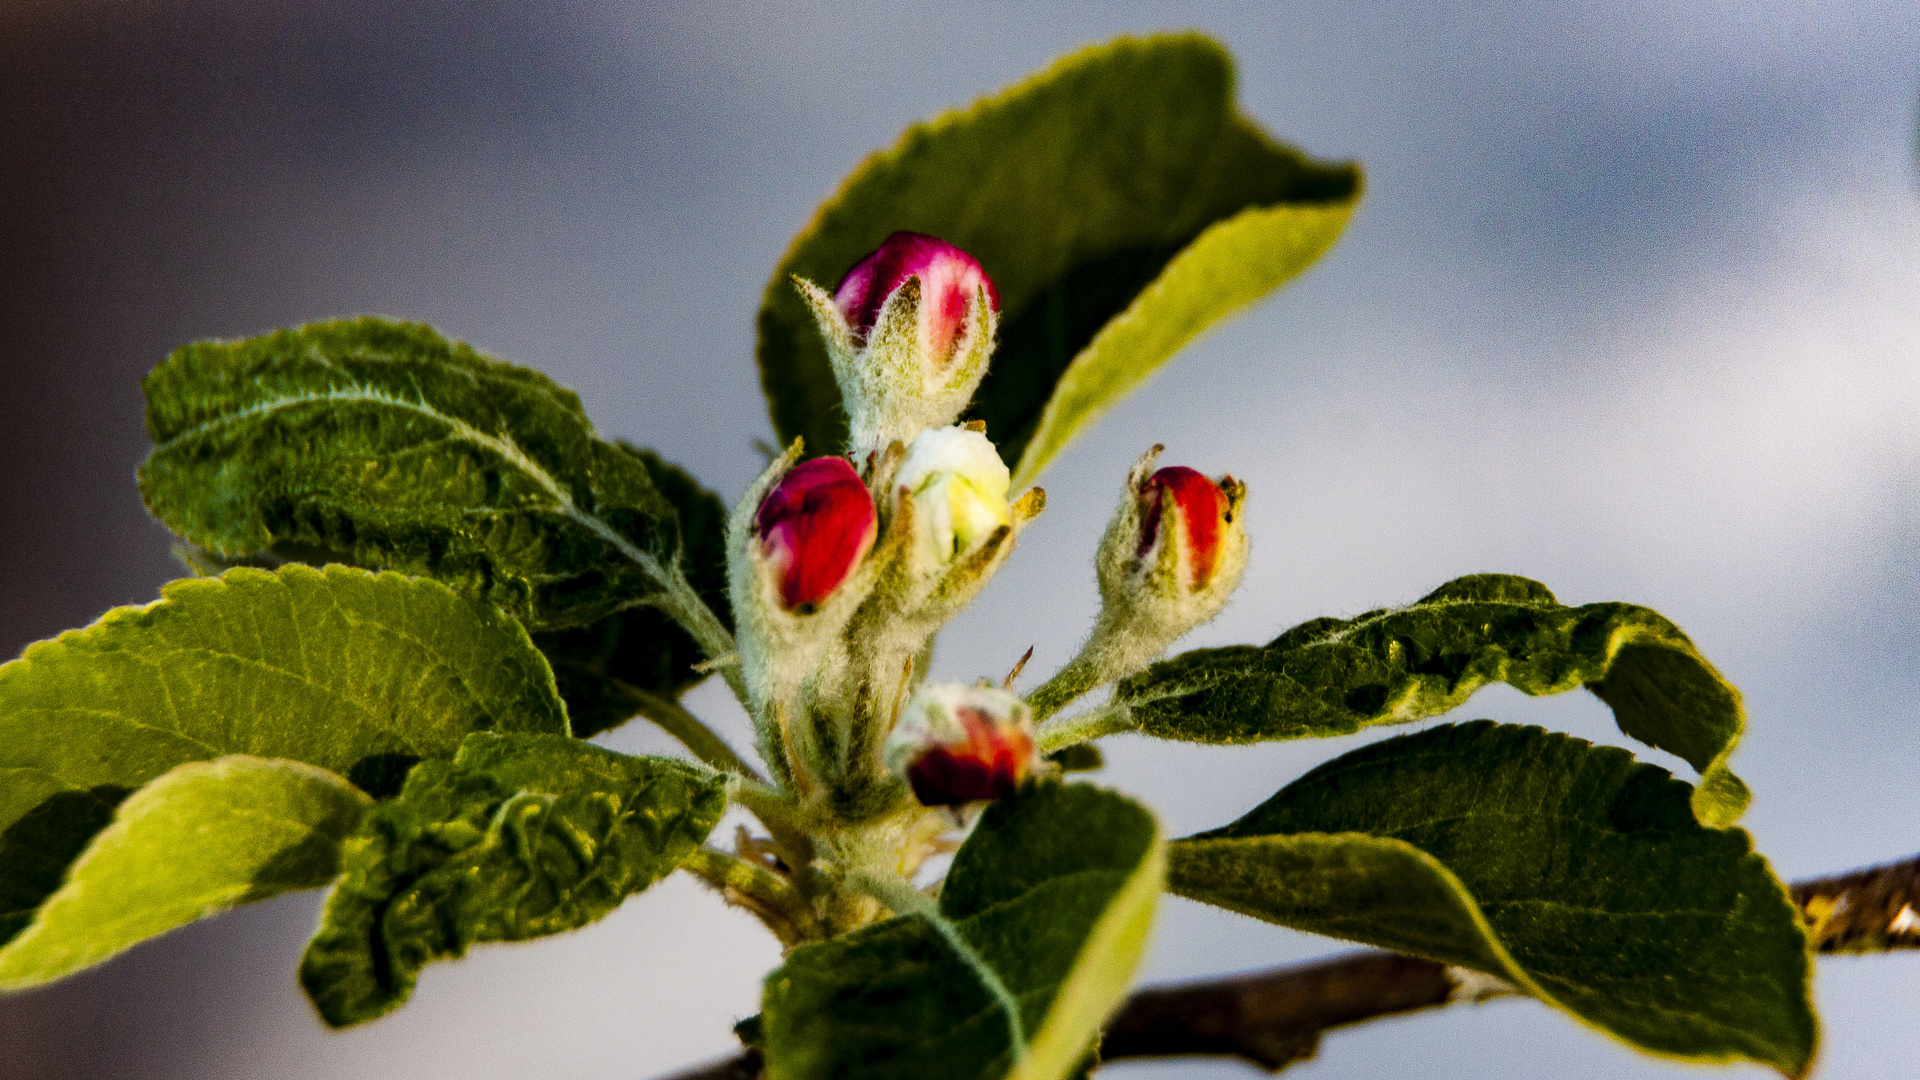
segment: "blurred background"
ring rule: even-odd
[[[415,318],[576,387],[602,432],[662,449],[731,500],[760,467],[751,440],[771,436],[752,363],[752,317],[767,273],[817,201],[905,124],[1003,87],[1073,47],[1128,32],[1200,27],[1237,54],[1244,110],[1312,154],[1365,162],[1369,192],[1340,246],[1296,284],[1194,345],[1050,469],[1048,511],[985,598],[944,636],[938,671],[953,678],[1000,674],[1031,644],[1041,675],[1068,657],[1096,610],[1090,558],[1129,461],[1154,440],[1177,462],[1246,479],[1255,559],[1238,599],[1194,644],[1261,641],[1305,618],[1409,601],[1462,572],[1498,570],[1544,579],[1569,603],[1626,599],[1669,614],[1746,693],[1752,728],[1733,765],[1757,793],[1745,823],[1784,877],[1811,876],[1912,855],[1920,846],[1920,204],[1915,142],[1920,26],[1910,3],[1347,4],[652,4],[11,0],[0,22],[0,654],[152,595],[179,572],[131,482],[146,447],[138,378],[178,344],[363,312]],[[677,876],[586,931],[430,967],[404,1010],[345,1034],[324,1031],[292,979],[319,894],[289,896],[180,931],[55,988],[0,1000],[0,1075],[9,1078],[519,1078],[639,1080],[725,1051],[778,952],[756,925]],[[1641,1057],[1532,1002],[1509,1001],[1382,1022],[1331,1036],[1298,1076],[1655,1077],[1696,1069]],[[1114,741],[1104,780],[1150,800],[1176,835],[1228,821],[1316,762],[1391,731],[1347,739],[1232,749]],[[1825,1077],[1909,1077],[1920,1055],[1920,955],[1821,961]],[[1180,978],[1313,958],[1340,946],[1169,899],[1144,978]],[[1542,724],[1621,744],[1605,707],[1585,694],[1538,701],[1494,689],[1459,714]],[[1238,1063],[1183,1061],[1113,1067],[1114,1078],[1252,1076]],[[739,736],[745,727],[720,686],[705,685],[690,701]],[[604,739],[622,749],[665,749],[639,722]]]

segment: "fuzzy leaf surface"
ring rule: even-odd
[[[107,959],[133,945],[229,907],[293,890],[326,885],[339,871],[341,840],[355,829],[373,801],[338,775],[300,762],[235,755],[177,766],[128,797],[69,869],[64,884],[42,904],[26,929],[0,950],[0,989],[20,989],[46,983]]]
[[[1368,726],[1417,720],[1451,711],[1488,683],[1504,682],[1532,696],[1587,688],[1609,704],[1623,733],[1687,760],[1702,776],[1693,803],[1703,822],[1726,825],[1738,819],[1750,799],[1746,787],[1725,765],[1746,725],[1740,696],[1673,623],[1650,609],[1616,602],[1563,606],[1543,584],[1511,575],[1480,574],[1454,580],[1408,607],[1373,611],[1351,619],[1321,618],[1294,627],[1265,645],[1193,650],[1152,666],[1118,684],[1114,697],[1141,731],[1160,738],[1213,743],[1235,743],[1348,734]]]
[[[1707,828],[1694,820],[1688,785],[1622,751],[1529,727],[1477,722],[1438,728],[1373,744],[1319,766],[1232,825],[1171,844],[1170,890],[1269,921],[1491,973],[1646,1051],[1697,1061],[1753,1060],[1798,1077],[1809,1066],[1817,1039],[1805,938],[1788,895],[1743,830]]]
[[[248,558],[264,553],[305,561],[338,561],[438,578],[471,595],[494,602],[538,629],[584,624],[663,590],[680,546],[674,516],[639,457],[596,437],[575,396],[538,373],[496,361],[421,325],[366,318],[314,324],[235,342],[200,342],[178,350],[144,379],[152,452],[138,473],[147,507],[174,531],[219,558]]]
[[[985,1080],[1007,1076],[1030,1080],[1059,1080],[1085,1064],[1101,1024],[1121,1000],[1142,951],[1164,875],[1164,849],[1151,814],[1131,800],[1086,784],[1035,787],[991,806],[957,855],[940,897],[940,909],[1018,999],[1029,1040],[1026,1058],[1013,1061],[1005,1016],[979,981],[922,918],[893,918],[825,943],[801,946],[767,980],[760,1027],[770,1080]]]
[[[323,570],[295,565],[276,572],[237,568],[220,578],[171,582],[153,605],[114,609],[92,625],[28,647],[21,658],[0,667],[0,940],[13,936],[61,881],[61,874],[126,795],[183,763],[239,754],[300,761],[344,776],[376,795],[390,791],[415,760],[452,757],[467,734],[481,730],[566,733],[567,716],[546,664],[520,625],[494,608],[462,597],[436,582],[333,566]]]
[[[979,260],[1000,291],[1000,345],[972,407],[1023,485],[1096,415],[1144,380],[1179,347],[1213,322],[1272,290],[1317,258],[1336,239],[1360,193],[1358,168],[1320,163],[1272,140],[1235,109],[1232,62],[1220,45],[1197,34],[1128,39],[1082,50],[1002,93],[908,129],[894,146],[865,160],[821,208],[778,265],[761,303],[758,356],[775,428],[783,442],[801,434],[812,453],[836,452],[846,441],[845,415],[819,333],[790,280],[795,274],[832,290],[847,270],[896,230],[922,231],[960,246]]]
[[[624,609],[585,626],[537,633],[533,638],[553,667],[577,737],[587,738],[623,723],[634,714],[634,706],[623,697],[622,684],[674,698],[705,677],[692,668],[707,656],[685,629],[655,607],[643,606]],[[689,472],[651,452],[620,441],[617,446],[643,463],[656,489],[675,510],[681,542],[682,569],[690,585],[730,630],[732,622],[726,582],[725,524],[729,512],[719,496],[702,486]]]
[[[300,965],[300,981],[329,1025],[346,1026],[382,1015],[407,1000],[425,963],[462,956],[475,943],[525,940],[579,928],[598,919],[675,868],[703,841],[726,808],[725,782],[716,775],[676,760],[627,756],[562,736],[478,734],[468,739],[453,762],[426,762],[412,771],[399,797],[376,807],[344,847],[343,870]]]

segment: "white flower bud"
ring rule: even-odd
[[[906,489],[914,503],[916,562],[926,568],[943,567],[972,552],[1012,519],[1007,498],[1011,475],[991,442],[981,432],[956,426],[925,431],[915,438],[893,481],[893,487]]]

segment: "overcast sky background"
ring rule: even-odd
[[[1030,644],[1041,675],[1068,657],[1096,610],[1090,556],[1131,458],[1157,440],[1175,461],[1248,481],[1253,561],[1238,600],[1194,645],[1263,640],[1303,619],[1411,600],[1459,573],[1494,570],[1537,576],[1571,603],[1626,599],[1669,614],[1746,693],[1752,728],[1733,764],[1757,794],[1745,824],[1784,877],[1808,876],[1908,856],[1920,842],[1920,197],[1915,144],[1920,28],[1910,3],[1405,4],[1369,11],[1356,4],[814,4],[74,3],[30,0],[0,14],[0,501],[0,654],[151,595],[178,572],[131,484],[145,447],[138,377],[180,343],[365,312],[416,318],[577,388],[602,432],[662,449],[731,499],[759,468],[751,439],[771,436],[752,364],[752,315],[767,273],[819,198],[905,124],[1002,87],[1075,46],[1126,32],[1201,27],[1237,54],[1243,108],[1269,130],[1319,156],[1362,160],[1369,191],[1343,241],[1304,279],[1193,346],[1051,467],[1048,510],[996,584],[943,638],[938,671],[956,679],[1001,673]],[[636,1079],[725,1051],[778,952],[754,925],[677,876],[586,931],[429,968],[409,1006],[345,1035],[324,1032],[291,976],[319,896],[288,896],[187,929],[50,990],[0,1001],[0,1077]],[[1334,1035],[1298,1076],[1655,1077],[1696,1070],[1637,1056],[1533,1002],[1432,1012]],[[1151,801],[1174,836],[1229,821],[1303,770],[1372,737],[1230,749],[1116,741],[1104,780]],[[1821,961],[1825,1077],[1908,1077],[1920,1055],[1920,957]],[[1186,977],[1321,956],[1340,946],[1169,899],[1145,979]],[[1546,725],[1621,744],[1605,708],[1586,695],[1536,701],[1495,689],[1458,714]],[[1114,1078],[1252,1076],[1238,1063],[1115,1066]],[[706,686],[692,704],[743,731],[721,687]],[[606,740],[624,749],[666,749],[638,724]]]

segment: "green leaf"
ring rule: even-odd
[[[299,979],[329,1025],[345,1026],[383,1015],[406,1000],[426,962],[462,956],[475,943],[523,940],[571,930],[595,921],[678,866],[705,838],[726,808],[725,781],[716,774],[671,759],[630,757],[559,735],[471,736],[453,762],[426,762],[412,772],[399,798],[376,807],[346,845],[343,877],[327,901],[319,929],[303,956]]]
[[[998,287],[1002,303],[1001,342],[972,408],[1024,484],[1094,416],[1129,391],[1203,328],[1282,284],[1330,247],[1359,198],[1360,174],[1355,165],[1322,165],[1272,140],[1235,110],[1231,59],[1218,44],[1195,34],[1126,39],[1080,51],[1007,91],[907,130],[895,146],[866,160],[821,208],[776,269],[761,303],[758,356],[775,428],[783,442],[801,434],[816,453],[844,445],[845,417],[823,345],[791,278],[796,274],[831,289],[851,266],[899,228],[937,235],[976,256]]]
[[[1083,784],[1039,786],[991,806],[958,854],[940,895],[940,910],[1018,999],[1029,1038],[1026,1058],[1013,1062],[1005,1017],[981,982],[922,918],[893,918],[825,943],[801,946],[767,980],[760,1027],[770,1080],[880,1080],[983,1080],[1007,1075],[1027,1080],[1057,1080],[1085,1064],[1101,1024],[1121,1000],[1145,944],[1164,870],[1164,848],[1150,813],[1129,799]]]
[[[121,802],[111,824],[94,838],[68,872],[64,884],[43,903],[26,929],[0,950],[0,989],[15,990],[46,983],[107,959],[141,941],[232,906],[288,891],[325,885],[339,872],[340,843],[358,824],[373,800],[338,775],[298,762],[237,755],[179,765]]]
[[[418,759],[452,756],[465,736],[477,730],[567,732],[567,717],[545,663],[519,624],[491,607],[462,598],[438,583],[341,567],[288,566],[277,573],[238,568],[218,579],[189,579],[168,584],[155,604],[114,609],[92,626],[29,646],[21,658],[0,667],[0,934],[11,937],[61,881],[61,874],[127,794],[183,763],[237,754],[302,761],[348,777],[377,795]]]
[[[551,663],[577,737],[586,738],[626,722],[635,712],[621,685],[674,697],[705,677],[693,667],[707,657],[687,631],[655,607],[636,607],[623,610],[586,626],[534,634],[534,640]],[[731,628],[726,579],[725,529],[728,511],[724,503],[687,472],[650,451],[622,442],[615,444],[645,465],[655,488],[676,511],[682,545],[682,566],[688,581],[700,598]]]
[[[1280,924],[1486,971],[1646,1051],[1699,1061],[1754,1060],[1796,1077],[1805,1072],[1817,1043],[1806,942],[1789,897],[1743,830],[1704,828],[1691,814],[1689,786],[1619,750],[1528,727],[1479,722],[1441,727],[1364,747],[1315,769],[1231,826],[1172,844],[1169,887],[1174,892]]]
[[[155,447],[138,473],[142,494],[153,513],[181,536],[221,558],[245,558],[268,552],[305,561],[334,560],[434,577],[499,605],[537,629],[584,624],[669,589],[679,542],[672,509],[655,489],[640,458],[596,437],[575,396],[539,374],[490,359],[421,325],[367,318],[316,324],[235,342],[203,342],[180,348],[146,378],[147,423]]]
[[[1687,760],[1703,777],[1693,802],[1702,822],[1723,826],[1737,819],[1750,799],[1746,787],[1725,765],[1746,724],[1740,696],[1670,620],[1647,608],[1613,602],[1566,607],[1538,582],[1514,576],[1486,574],[1458,578],[1406,608],[1376,610],[1348,620],[1321,618],[1299,625],[1265,645],[1194,650],[1160,663],[1119,683],[1113,699],[1141,731],[1157,737],[1216,744],[1347,734],[1372,725],[1412,721],[1448,712],[1488,683],[1504,682],[1531,696],[1585,687],[1609,704],[1623,733]]]

